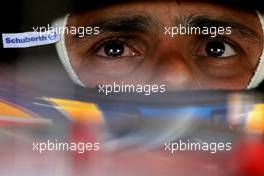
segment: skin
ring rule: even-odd
[[[70,15],[68,22],[67,27],[77,27],[93,25],[102,20],[110,21],[114,18],[125,17],[130,17],[135,15],[144,16],[151,20],[149,31],[120,32],[110,31],[102,32],[98,35],[80,38],[70,34],[66,34],[66,46],[70,59],[71,64],[82,82],[88,87],[93,87],[99,84],[112,84],[113,82],[129,84],[165,84],[168,90],[207,89],[245,89],[254,73],[263,50],[263,32],[258,18],[255,12],[243,11],[220,5],[216,5],[212,3],[192,2],[166,2],[141,2],[121,4],[79,14]],[[215,38],[209,36],[187,35],[178,35],[174,37],[164,34],[164,27],[180,25],[174,21],[196,15],[206,16],[213,19],[230,20],[243,25],[251,31],[254,35],[248,35],[240,34],[237,29],[232,28],[232,34]],[[108,57],[105,52],[105,40],[117,40],[117,37],[119,42],[123,44],[125,51],[123,55],[119,57]],[[208,42],[214,40],[222,42],[225,46],[225,50],[224,57],[213,57],[208,54],[205,49],[208,43]]]

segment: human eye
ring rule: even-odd
[[[128,38],[109,38],[111,39],[107,39],[101,42],[96,46],[95,55],[95,56],[104,58],[105,59],[110,59],[108,60],[114,59],[129,58],[142,56],[143,55],[142,50],[141,52],[138,45],[137,47],[137,43]]]
[[[124,35],[120,34],[120,35],[114,34],[116,35],[105,35],[93,41],[89,41],[89,45],[85,46],[85,43],[83,43],[84,53],[83,57],[84,61],[83,67],[93,67],[98,75],[105,75],[109,77],[115,77],[121,78],[121,77],[136,73],[138,68],[143,64],[147,56],[149,44],[143,39],[136,35]]]
[[[243,71],[249,70],[248,58],[243,47],[241,46],[241,42],[238,42],[240,39],[223,36],[218,36],[214,38],[207,36],[202,36],[195,39],[196,43],[194,44],[193,53],[194,62],[197,66],[203,75],[209,78],[219,78],[223,79],[238,78]]]
[[[203,39],[198,47],[195,52],[195,55],[202,57],[210,58],[215,59],[224,59],[231,58],[237,55],[238,53],[238,51],[237,51],[239,47],[238,47],[227,39],[219,38],[211,38],[207,39]]]

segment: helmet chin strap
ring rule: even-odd
[[[73,81],[76,84],[85,87],[85,86],[76,73],[73,68],[70,61],[66,47],[65,42],[65,36],[64,31],[62,32],[60,32],[61,39],[58,43],[57,41],[56,47],[59,57],[63,65],[70,77]],[[263,48],[262,54],[259,60],[259,62],[254,74],[249,83],[247,87],[247,89],[252,89],[257,87],[264,79],[264,45]],[[53,23],[56,26],[63,28],[67,26],[67,22],[68,20],[69,14],[62,18],[57,20]],[[258,11],[256,11],[257,14],[260,20],[261,26],[262,26],[263,34],[264,36],[264,14]]]
[[[252,78],[249,84],[248,85],[247,89],[249,89],[256,88],[264,79],[264,45],[263,47],[262,54],[259,61],[258,65],[253,77]],[[257,11],[256,12],[260,20],[261,26],[262,26],[263,36],[264,34],[264,14]]]
[[[79,78],[75,71],[74,70],[70,61],[67,50],[65,42],[65,34],[64,30],[58,30],[60,31],[60,35],[59,33],[61,39],[60,41],[56,43],[56,49],[58,53],[59,57],[61,61],[61,62],[72,80],[75,84],[85,87],[85,86]],[[60,28],[63,29],[67,26],[67,22],[68,20],[69,14],[63,18],[56,20],[53,24],[55,25],[52,25]]]

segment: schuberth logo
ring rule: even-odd
[[[8,34],[4,34],[2,35],[3,39],[3,47],[6,48],[23,48],[35,46],[50,44],[54,43],[60,40],[60,36],[54,31],[49,31],[45,32],[28,32],[22,33]]]

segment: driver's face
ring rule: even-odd
[[[190,2],[192,3],[183,2],[179,3],[175,2],[141,2],[118,5],[96,10],[81,14],[69,16],[68,27],[90,26],[97,25],[103,30],[99,35],[94,35],[81,38],[68,34],[66,36],[66,46],[71,63],[74,69],[81,80],[87,87],[93,87],[99,84],[110,84],[114,82],[121,82],[133,84],[165,84],[169,90],[203,89],[245,89],[254,73],[263,48],[263,32],[257,15],[253,12],[241,11],[224,6],[208,3]],[[219,25],[225,27],[229,25],[232,29],[232,35],[220,35],[214,38],[207,35],[178,35],[174,37],[165,34],[165,27],[174,26],[181,24],[198,23],[201,25],[212,26]]]

